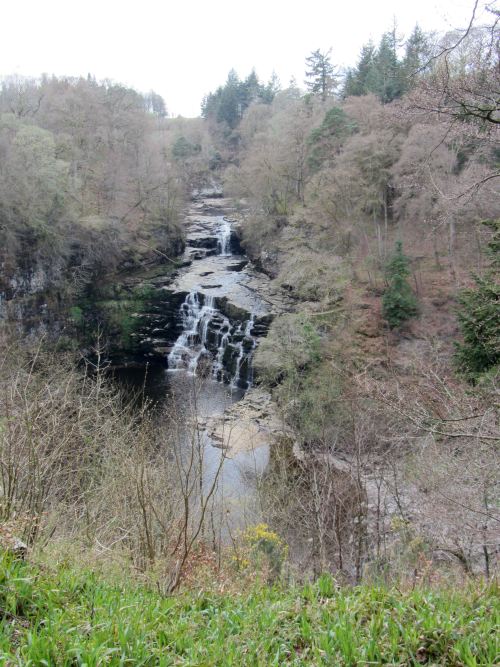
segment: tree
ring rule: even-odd
[[[321,125],[313,130],[309,137],[310,152],[308,160],[309,165],[312,170],[317,170],[323,166],[328,160],[332,160],[346,138],[355,132],[357,128],[356,122],[349,118],[341,107],[334,107],[326,113]]]
[[[172,149],[172,154],[175,160],[184,160],[189,158],[201,152],[201,148],[200,144],[194,144],[189,141],[185,136],[181,135],[177,139],[173,144]]]
[[[391,31],[386,33],[382,36],[380,44],[374,59],[374,66],[376,74],[375,80],[376,92],[383,103],[388,103],[401,96],[403,89],[401,71],[401,66],[398,60],[396,50],[396,41],[395,32]]]
[[[152,90],[144,96],[144,105],[146,110],[159,118],[164,118],[168,115],[167,110],[164,99],[157,93]]]
[[[335,70],[330,60],[331,49],[327,53],[323,53],[318,49],[310,54],[306,59],[306,64],[308,68],[306,71],[306,86],[311,93],[320,95],[322,100],[325,101],[327,97],[331,96],[338,85],[335,74]]]
[[[463,338],[463,342],[457,345],[456,362],[459,370],[467,376],[470,380],[475,381],[479,375],[493,368],[500,363],[500,286],[498,279],[500,264],[500,220],[484,222],[494,230],[494,236],[487,246],[492,260],[490,267],[483,277],[473,276],[476,284],[474,288],[462,291],[459,300],[461,307],[457,315]]]
[[[147,244],[145,254],[158,245],[169,256],[181,233],[175,221],[180,189],[182,164],[170,162],[166,132],[158,132],[158,124],[164,124],[161,97],[150,93],[148,112],[145,98],[134,90],[106,81],[98,83],[94,78],[68,78],[44,77],[36,81],[4,82],[0,90],[0,249],[1,281],[29,267],[35,272],[40,268],[44,287],[56,285],[70,291],[81,285],[80,278],[69,281],[65,272],[68,267],[83,280],[90,280],[94,272],[109,270],[134,246],[136,235],[141,234],[140,243]]]
[[[8,115],[0,117],[0,245],[12,255],[13,250],[22,238],[30,238],[33,243],[45,243],[53,254],[57,245],[55,238],[62,240],[62,224],[71,218],[71,211],[67,205],[67,196],[70,190],[69,175],[69,164],[56,156],[56,142],[52,133],[35,125],[26,124]]]
[[[410,274],[409,267],[409,259],[403,254],[401,241],[397,241],[396,245],[395,252],[389,261],[386,268],[386,276],[388,283],[388,287],[385,292],[383,298],[383,314],[391,329],[398,327],[403,323],[412,317],[416,316],[418,312],[417,302],[409,284],[407,279]]]
[[[212,119],[221,124],[226,124],[232,131],[238,126],[246,110],[251,104],[260,103],[270,104],[279,88],[277,77],[273,75],[267,85],[261,84],[255,71],[251,72],[245,80],[241,81],[233,68],[229,73],[226,83],[214,92],[207,95],[202,102],[202,116],[206,119]]]
[[[430,48],[429,41],[427,37],[417,24],[407,41],[405,47],[405,54],[403,62],[403,68],[405,80],[405,86],[407,89],[411,87],[411,83],[416,76],[423,73],[427,68],[426,64],[430,56]]]
[[[376,83],[375,78],[375,48],[372,42],[363,46],[359,58],[356,68],[348,70],[344,84],[344,96],[359,96],[374,92]]]
[[[500,81],[500,55],[499,38],[500,10],[492,7],[485,8],[492,18],[489,25],[475,26],[479,0],[475,0],[470,21],[466,29],[446,34],[436,54],[428,58],[423,67],[431,70],[429,76],[423,78],[412,99],[411,106],[419,113],[423,111],[435,114],[441,119],[448,119],[451,127],[457,121],[466,124],[470,133],[472,127],[479,134],[496,136],[496,127],[500,122],[500,102],[498,93]],[[497,170],[490,178],[496,178],[500,175]]]

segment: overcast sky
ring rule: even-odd
[[[163,96],[171,115],[199,116],[201,98],[226,80],[228,71],[233,67],[244,78],[254,66],[261,80],[267,80],[274,70],[284,85],[294,76],[301,87],[304,77],[304,59],[312,50],[332,48],[332,61],[343,66],[354,64],[361,46],[371,38],[377,42],[382,32],[390,28],[395,15],[402,36],[407,36],[417,21],[424,30],[446,30],[466,25],[475,0],[308,0],[303,2],[291,0],[21,0],[16,3],[3,1],[1,6],[0,75],[16,74],[34,76],[44,73],[70,76],[93,74],[99,79],[106,78],[129,85],[143,92],[153,89]]]

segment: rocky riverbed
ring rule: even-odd
[[[272,404],[270,395],[253,385],[252,357],[260,339],[265,336],[273,317],[289,308],[286,298],[273,288],[269,278],[255,269],[242,250],[235,228],[235,213],[227,199],[200,198],[192,203],[185,218],[186,247],[175,271],[140,279],[132,277],[127,289],[133,293],[143,291],[146,297],[143,303],[131,313],[132,330],[129,335],[139,366],[148,360],[156,369],[149,374],[149,392],[168,409],[171,404],[183,417],[191,438],[194,427],[204,451],[203,460],[207,480],[217,470],[222,457],[224,461],[220,484],[225,499],[247,503],[253,493],[255,476],[266,469],[273,438],[284,429]]]

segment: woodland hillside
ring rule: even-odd
[[[204,97],[199,118],[170,117],[163,97],[92,77],[3,78],[0,89],[0,663],[8,665],[271,665],[296,664],[499,665],[496,629],[500,545],[498,383],[500,352],[500,137],[499,10],[488,4],[486,24],[475,20],[476,2],[470,25],[445,34],[427,33],[417,27],[404,39],[395,26],[363,48],[352,68],[337,67],[334,51],[315,50],[304,58],[304,83],[261,82],[255,69],[243,78],[232,68],[225,82]]]
[[[188,142],[181,132],[188,133],[195,146],[193,150],[205,164],[210,158],[199,124],[180,120],[174,128],[169,120],[163,99],[153,91],[145,95],[111,82],[98,82],[91,77],[77,79],[46,77],[36,80],[8,77],[2,81],[0,94],[0,259],[2,268],[0,287],[5,294],[4,307],[36,294],[53,305],[54,292],[68,306],[89,286],[120,270],[132,270],[174,258],[183,250],[183,230],[178,220],[187,194],[197,183],[196,160],[190,160],[190,173],[186,174],[183,159]]]
[[[496,396],[499,353],[498,266],[499,211],[498,182],[498,54],[495,24],[436,39],[417,28],[403,45],[394,30],[383,35],[378,45],[366,44],[357,63],[342,79],[329,54],[316,51],[306,60],[306,95],[294,86],[275,92],[272,102],[257,91],[251,103],[238,106],[243,110],[237,124],[220,118],[226,107],[211,108],[215,101],[225,99],[220,90],[204,109],[227,163],[224,173],[225,190],[240,202],[243,245],[252,258],[295,303],[292,312],[275,319],[267,339],[259,346],[254,364],[261,380],[270,390],[305,457],[296,469],[277,464],[278,491],[270,506],[275,528],[289,527],[289,539],[301,554],[308,539],[313,545],[309,555],[317,568],[349,569],[356,579],[366,553],[375,551],[380,565],[391,559],[387,536],[397,514],[408,540],[416,540],[426,558],[454,563],[466,571],[489,571],[497,557],[498,519],[495,508],[498,472]],[[368,519],[368,534],[359,535],[360,515]],[[232,73],[223,89],[226,95],[237,86]],[[289,501],[298,485],[305,492],[296,503]],[[345,480],[328,484],[337,467]]]

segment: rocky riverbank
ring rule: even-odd
[[[272,446],[275,437],[280,436],[286,430],[269,393],[259,388],[252,388],[246,392],[243,398],[232,405],[221,415],[210,418],[205,425],[206,432],[215,445],[223,449],[226,456],[232,458],[242,452],[252,452],[259,448]]]

